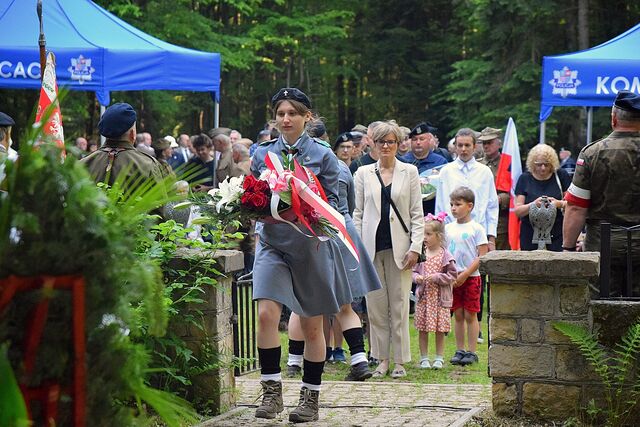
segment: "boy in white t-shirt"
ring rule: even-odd
[[[486,232],[480,224],[471,219],[471,213],[474,207],[475,199],[474,192],[467,187],[458,187],[450,195],[451,212],[456,221],[446,225],[445,230],[447,238],[449,251],[455,259],[458,276],[454,283],[452,312],[455,318],[455,336],[457,349],[450,363],[460,365],[466,365],[478,362],[476,348],[479,329],[477,314],[480,310],[481,277],[478,269],[480,261],[479,257],[487,253],[488,243]],[[464,351],[465,325],[467,330],[467,346],[468,350]]]

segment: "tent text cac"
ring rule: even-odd
[[[14,78],[33,79],[39,80],[41,77],[41,68],[39,62],[31,62],[26,65],[21,61],[16,62],[15,64],[7,60],[2,60],[0,63],[0,77],[8,79]]]

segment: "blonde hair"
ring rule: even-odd
[[[380,140],[388,135],[393,135],[397,143],[401,143],[404,138],[399,126],[395,122],[389,121],[384,122],[380,122],[372,131],[372,138],[374,142]]]
[[[527,156],[526,162],[526,166],[529,171],[533,173],[534,167],[535,158],[539,156],[543,157],[547,162],[551,164],[554,172],[558,170],[560,166],[558,156],[555,150],[550,146],[546,144],[537,144],[530,150]]]
[[[429,230],[435,234],[438,238],[440,242],[440,246],[444,248],[446,245],[446,238],[444,222],[432,219],[432,220],[425,220],[425,231]]]

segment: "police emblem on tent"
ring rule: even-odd
[[[577,95],[577,88],[581,83],[581,81],[577,79],[578,74],[578,70],[571,70],[566,66],[561,70],[553,70],[554,78],[548,82],[553,88],[552,95],[559,95],[563,98],[565,98],[569,95]]]
[[[89,58],[85,58],[81,55],[77,58],[71,58],[71,62],[72,66],[67,69],[70,71],[72,80],[77,80],[81,85],[86,81],[92,81],[92,74],[96,70],[91,66],[92,60]]]

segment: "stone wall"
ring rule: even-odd
[[[591,328],[593,324],[589,285],[597,281],[599,270],[599,255],[595,253],[556,253],[545,251],[496,251],[483,256],[480,269],[490,275],[490,304],[489,333],[491,342],[489,350],[489,372],[493,379],[492,398],[494,413],[504,416],[524,416],[547,420],[561,420],[578,415],[579,410],[584,407],[594,388],[599,384],[594,372],[575,346],[562,334],[554,329],[552,323],[558,321],[571,322]]]
[[[202,330],[191,325],[173,324],[169,326],[185,341],[196,357],[200,356],[201,349],[203,344],[209,343],[220,362],[220,367],[213,371],[207,372],[196,377],[193,382],[189,399],[193,401],[208,402],[210,408],[213,413],[221,413],[235,405],[235,380],[232,363],[233,355],[233,332],[231,320],[233,314],[232,307],[231,288],[233,274],[244,269],[244,258],[242,252],[231,250],[218,250],[210,256],[216,261],[216,268],[222,275],[214,278],[218,281],[216,286],[207,287],[205,294],[200,296],[206,302],[192,306],[194,312],[198,310],[204,314],[204,329]],[[190,250],[181,250],[176,258],[172,261],[171,267],[176,269],[189,270],[189,258],[201,255],[200,251]]]

